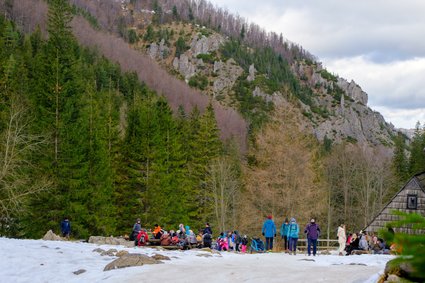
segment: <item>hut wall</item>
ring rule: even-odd
[[[417,213],[421,214],[425,216],[425,192],[424,192],[415,178],[412,178],[407,184],[392,200],[372,222],[366,229],[366,231],[373,232],[377,232],[381,229],[385,227],[387,223],[398,219],[399,218],[391,213],[394,210],[396,210],[408,213]],[[408,195],[417,195],[417,209],[407,209],[407,201]],[[414,231],[408,227],[401,227],[403,228],[396,229],[396,231],[409,233],[413,233]],[[424,233],[425,231],[419,231]]]

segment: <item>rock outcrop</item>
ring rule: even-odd
[[[219,34],[214,34],[207,37],[203,35],[198,34],[193,38],[191,43],[190,45],[190,49],[193,56],[195,57],[200,54],[206,54],[210,53],[219,49],[221,44],[224,42],[224,37]]]
[[[408,263],[403,262],[399,262],[395,260],[392,260],[387,262],[384,273],[378,282],[385,282],[383,283],[390,282],[423,282],[423,276],[422,278],[418,278],[414,276],[414,268]]]
[[[213,90],[214,96],[221,94],[231,89],[238,78],[243,73],[243,69],[231,58],[225,62],[219,61],[214,62],[214,67],[213,71],[217,76],[213,84]]]
[[[249,75],[247,77],[247,81],[250,82],[255,80],[255,75],[257,71],[254,66],[253,64],[249,66]]]
[[[127,247],[134,247],[134,242],[125,240],[124,238],[109,237],[95,236],[91,236],[88,241],[90,243],[101,245],[121,245]]]
[[[113,261],[105,266],[104,271],[107,271],[115,269],[130,267],[137,266],[142,266],[146,264],[156,264],[161,263],[161,262],[150,257],[146,255],[140,254],[127,254]]]
[[[156,42],[151,43],[148,51],[148,55],[153,59],[157,59],[161,60],[165,58],[169,53],[170,52],[169,48],[165,45],[165,41],[166,40],[162,39],[159,44],[155,43]]]
[[[173,62],[173,66],[175,70],[176,70],[185,77],[186,81],[187,80],[196,74],[196,68],[195,63],[194,65],[186,54],[181,54],[179,59],[178,57],[174,58]]]
[[[57,235],[51,230],[49,230],[43,237],[42,239],[48,241],[62,241],[65,240],[61,237]]]
[[[337,84],[341,89],[345,91],[346,94],[350,97],[356,102],[358,102],[364,105],[367,105],[368,101],[368,97],[367,93],[362,90],[360,86],[356,84],[352,79],[351,82],[349,82],[342,78],[338,78],[338,80]]]

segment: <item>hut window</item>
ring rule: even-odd
[[[407,198],[407,209],[417,209],[417,195],[408,195]]]

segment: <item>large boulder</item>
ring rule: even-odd
[[[54,233],[52,230],[49,230],[44,236],[42,239],[48,241],[61,241],[64,239]]]
[[[127,254],[113,261],[107,265],[105,266],[104,271],[107,271],[115,269],[130,267],[137,266],[142,266],[146,264],[155,264],[162,263],[146,255],[140,254]]]
[[[423,282],[423,278],[417,278],[413,275],[415,270],[414,269],[409,263],[403,262],[398,261],[400,260],[395,259],[395,260],[388,261],[386,265],[384,274],[381,279],[382,282],[411,282],[409,281],[416,282]],[[399,280],[401,281],[396,281]]]

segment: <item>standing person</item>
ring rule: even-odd
[[[205,227],[203,230],[203,234],[206,235],[204,234],[208,234],[212,235],[212,230],[208,222],[207,224],[206,222]]]
[[[135,241],[137,236],[139,233],[141,229],[141,222],[140,218],[137,218],[136,222],[133,227],[132,234],[131,232],[130,239],[131,241]]]
[[[289,224],[288,218],[285,218],[285,220],[281,227],[280,232],[282,238],[284,243],[284,251],[288,251],[288,238],[287,236]]]
[[[311,246],[313,246],[313,256],[317,255],[316,254],[317,246],[317,242],[318,238],[320,235],[320,229],[319,225],[317,225],[314,218],[312,218],[310,222],[306,227],[304,231],[307,237],[308,242],[307,240],[308,248],[307,246],[308,256],[312,255],[311,254]]]
[[[345,252],[346,240],[347,240],[346,237],[345,225],[343,224],[342,224],[338,227],[338,231],[337,234],[339,246],[338,253],[341,256],[343,256]]]
[[[296,251],[299,232],[299,227],[297,223],[296,222],[295,218],[291,218],[291,220],[288,228],[288,232],[287,236],[289,240],[289,254],[292,254],[296,255]]]
[[[273,238],[276,237],[276,227],[274,222],[272,219],[272,215],[269,215],[263,225],[262,231],[262,235],[265,236],[266,240],[266,251],[272,250],[273,248]]]
[[[71,225],[69,220],[68,217],[65,217],[63,221],[62,221],[60,225],[61,229],[62,236],[68,238],[68,240],[70,235],[71,229]]]

